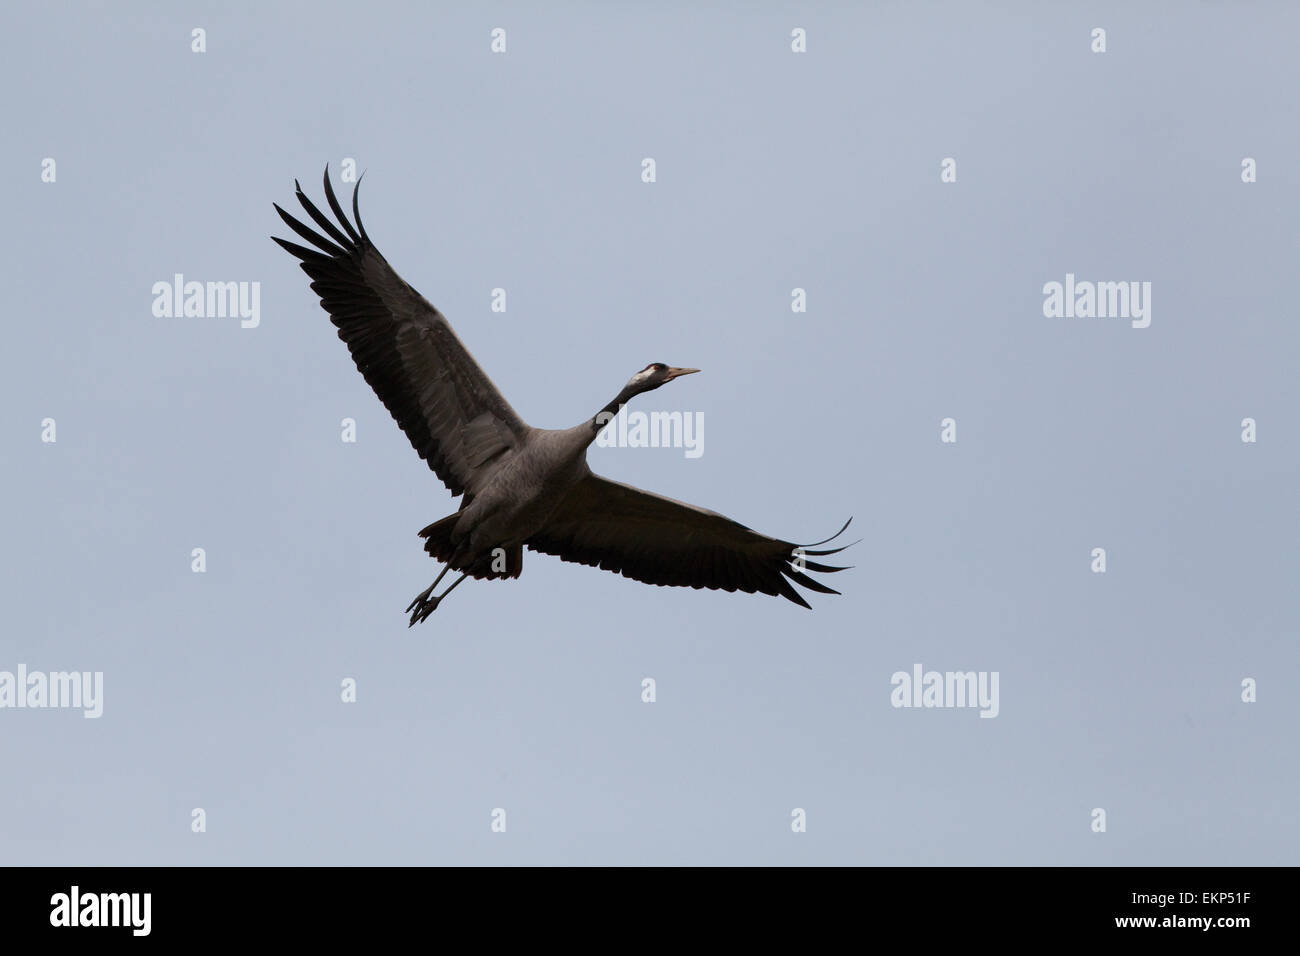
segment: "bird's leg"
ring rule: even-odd
[[[442,580],[450,569],[450,564],[444,566],[440,574],[431,585],[417,596],[407,607],[406,612],[410,612],[416,605],[421,603],[426,599]]]
[[[447,569],[445,567],[443,572],[430,588],[419,597],[408,609],[414,608],[408,627],[424,620],[436,610],[442,600],[446,598],[456,586],[468,577],[469,573],[464,573],[440,595],[431,598],[427,596],[442,578]]]

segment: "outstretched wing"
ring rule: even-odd
[[[810,551],[791,543],[764,536],[718,513],[657,495],[590,473],[571,490],[542,529],[524,543],[532,550],[557,556],[563,560],[593,566],[653,585],[683,586],[780,595],[804,607],[810,607],[789,581],[822,593],[840,593],[804,574],[802,569],[826,573],[845,569],[806,561],[806,557],[837,553],[844,548]]]
[[[453,494],[476,491],[485,477],[485,466],[516,450],[528,429],[460,341],[443,315],[397,274],[370,241],[361,223],[357,202],[358,183],[353,195],[354,228],[335,197],[326,167],[324,191],[337,225],[312,204],[295,181],[297,199],[324,236],[274,205],[284,222],[315,249],[271,237],[297,258],[362,374],[406,435],[415,449]]]

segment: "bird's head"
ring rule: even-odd
[[[634,375],[627,384],[627,388],[638,393],[655,389],[678,377],[700,371],[699,369],[671,367],[663,363],[652,363]]]

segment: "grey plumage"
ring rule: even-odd
[[[352,200],[354,227],[334,194],[326,168],[323,190],[337,224],[319,210],[295,181],[297,199],[324,236],[274,205],[283,222],[313,248],[271,237],[298,260],[361,372],[421,457],[461,502],[459,510],[421,530],[427,553],[446,565],[436,581],[407,607],[412,625],[428,617],[444,597],[466,577],[489,579],[519,577],[524,548],[608,570],[646,583],[778,595],[809,608],[791,582],[824,593],[839,593],[803,573],[844,570],[806,560],[843,550],[810,551],[757,533],[717,513],[602,478],[588,468],[585,454],[607,418],[635,395],[695,371],[653,363],[635,375],[600,414],[571,429],[533,429],[517,415],[457,337],[444,316],[394,271],[369,239],[359,216],[357,183]],[[449,569],[462,574],[442,595],[430,596]]]

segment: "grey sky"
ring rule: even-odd
[[[13,7],[3,34],[9,219],[0,247],[8,279],[8,363],[0,386],[6,489],[0,669],[103,671],[103,713],[0,708],[0,861],[25,864],[441,863],[1290,864],[1297,863],[1298,510],[1296,253],[1300,9],[1278,4],[663,4],[469,5],[381,4],[223,9],[157,4]],[[593,448],[592,467],[611,477],[721,511],[768,535],[816,541],[853,515],[851,563],[809,612],[777,599],[651,587],[528,552],[519,582],[466,582],[426,624],[408,631],[402,609],[437,573],[415,532],[456,508],[353,367],[297,265],[270,241],[297,179],[319,200],[321,168],[351,158],[367,172],[360,203],[367,230],[395,269],[442,310],[518,412],[533,425],[564,428],[590,416],[651,360],[704,369],[633,404],[704,414],[706,450]],[[260,326],[242,330],[237,319],[153,317],[151,287],[178,272],[193,280],[260,282]],[[1082,280],[1151,282],[1153,321],[1043,317],[1043,285],[1070,273]],[[890,677],[923,668],[999,672],[1000,711],[892,708]],[[507,30],[507,53],[489,52],[491,28]],[[489,310],[492,288],[508,289],[508,312]],[[807,53],[790,52],[792,28],[807,29]],[[1107,53],[1090,52],[1092,28],[1107,29]],[[191,53],[191,28],[206,29],[207,53]],[[1257,160],[1258,183],[1241,182],[1242,158]],[[956,158],[957,182],[939,182],[943,158]],[[342,418],[357,420],[358,442],[340,441]],[[956,419],[958,442],[940,443],[943,418]],[[1091,573],[1093,548],[1107,549],[1107,573]],[[1258,702],[1242,703],[1242,679],[1258,680]],[[793,288],[807,289],[807,313],[790,311]],[[657,183],[641,182],[642,158],[657,160]],[[1258,421],[1258,442],[1240,441],[1244,417]],[[41,443],[42,419],[57,420],[57,443]],[[207,573],[190,573],[194,547],[206,549]],[[489,830],[496,807],[508,811],[507,833]],[[357,680],[357,703],[339,701],[346,677]],[[657,702],[641,702],[642,678],[657,681]],[[791,832],[792,809],[807,811],[807,833]]]

